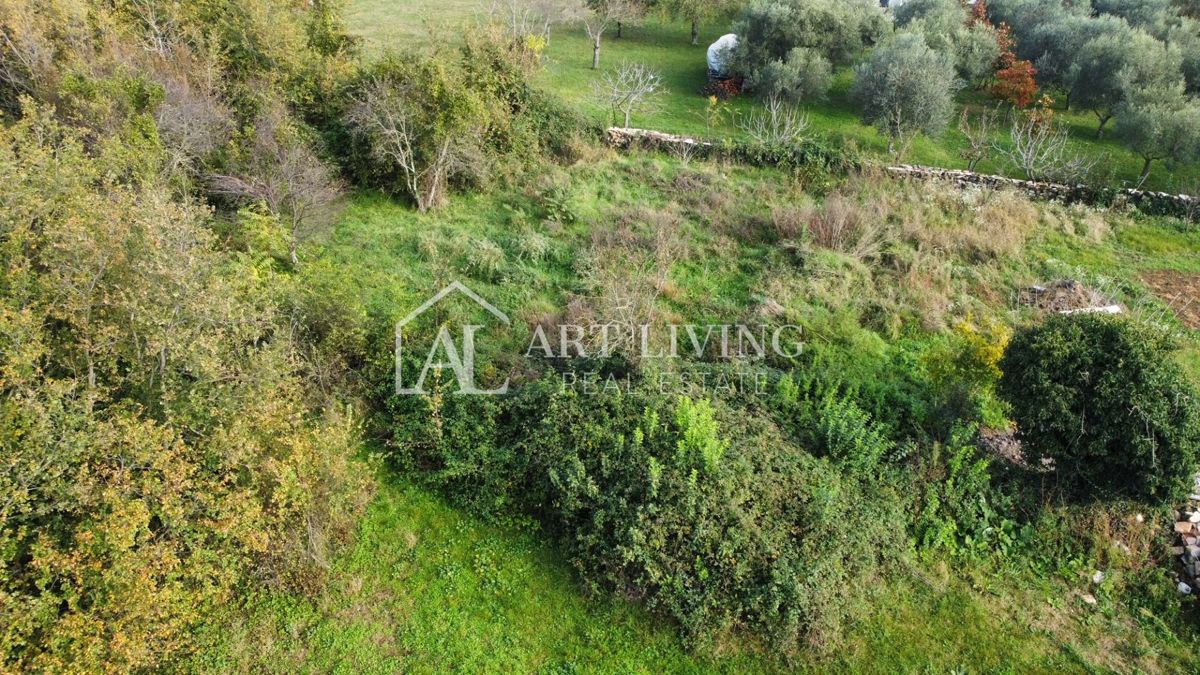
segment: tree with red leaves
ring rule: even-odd
[[[996,65],[996,82],[992,88],[993,95],[1019,108],[1026,108],[1033,102],[1037,92],[1037,84],[1035,78],[1037,70],[1030,61],[1017,59],[1014,49],[1015,43],[1010,26],[1002,22],[998,28],[998,42],[1001,48],[1001,53]]]

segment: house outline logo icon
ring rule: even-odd
[[[508,316],[459,281],[453,281],[395,324],[395,388],[398,395],[425,395],[424,384],[426,376],[430,369],[450,368],[454,373],[459,386],[457,394],[472,394],[495,395],[507,393],[509,383],[507,379],[501,386],[494,389],[481,389],[476,385],[474,376],[475,350],[475,333],[484,326],[477,324],[464,324],[462,328],[460,351],[447,325],[440,326],[436,337],[426,357],[414,386],[406,387],[403,381],[403,328],[436,304],[453,293],[461,293],[488,312],[506,326],[512,325]],[[444,353],[445,361],[434,362],[440,352]]]

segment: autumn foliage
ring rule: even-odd
[[[997,30],[1002,54],[997,61],[996,81],[992,88],[993,95],[1019,108],[1025,108],[1032,104],[1037,94],[1036,69],[1031,61],[1018,59],[1015,53],[1011,27],[1002,22]]]

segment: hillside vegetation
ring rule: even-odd
[[[950,670],[958,671],[1190,672],[1197,669],[1197,597],[1193,555],[1172,549],[1194,534],[1188,497],[1200,459],[1200,346],[1193,300],[1200,283],[1200,232],[1193,223],[1128,210],[1035,202],[1016,192],[894,180],[876,164],[890,152],[948,151],[900,116],[845,126],[846,136],[786,133],[800,113],[785,98],[733,99],[758,125],[714,156],[608,148],[564,54],[577,28],[515,35],[504,22],[464,24],[466,5],[444,6],[452,33],[415,30],[412,5],[205,0],[196,3],[0,2],[0,450],[0,671],[724,672]],[[912,34],[849,51],[809,45],[758,81],[798,87],[787,73],[829,59],[834,96],[861,52],[959,68]],[[662,68],[690,47],[685,23],[646,20],[625,25],[620,40],[684,29]],[[1041,105],[1019,114],[1030,133],[1056,128],[1061,116]],[[695,328],[733,327],[735,347],[695,339]],[[729,121],[699,120],[707,134],[741,128]],[[676,93],[681,124],[699,98]],[[620,48],[604,36],[604,63]],[[705,13],[704,32],[725,19]]]

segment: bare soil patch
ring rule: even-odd
[[[1192,329],[1200,329],[1200,274],[1179,272],[1172,270],[1158,270],[1142,273],[1141,277],[1143,281],[1157,297],[1169,306],[1183,324]]]

